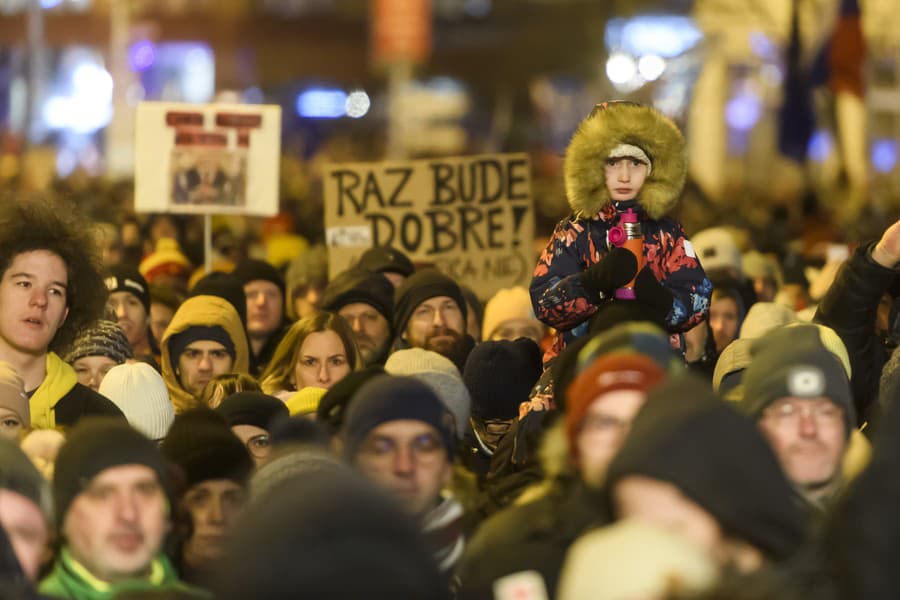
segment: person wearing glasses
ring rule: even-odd
[[[773,329],[753,345],[751,362],[743,376],[744,395],[739,405],[743,412],[753,418],[773,449],[796,493],[798,502],[811,518],[819,516],[829,507],[844,484],[842,466],[850,436],[857,425],[851,389],[847,373],[840,360],[823,343],[819,328],[813,324]]]
[[[289,418],[288,407],[278,398],[258,392],[247,391],[233,394],[225,398],[215,410],[225,421],[232,432],[242,441],[257,467],[267,460],[272,450],[269,430],[271,425],[278,420]]]
[[[450,483],[456,447],[455,419],[430,387],[415,378],[380,375],[365,383],[354,396],[341,430],[342,450],[345,460],[376,485],[398,500],[401,506],[420,523],[427,540],[431,543],[433,556],[444,574],[451,574],[463,551],[465,540],[463,529],[463,510],[460,503],[443,491]]]

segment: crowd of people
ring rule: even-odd
[[[616,599],[871,599],[900,597],[894,566],[900,536],[894,468],[900,461],[900,374],[896,332],[900,221],[820,272],[813,284],[791,261],[759,252],[724,226],[689,235],[668,214],[681,194],[686,170],[684,142],[675,125],[650,107],[608,102],[586,117],[567,150],[564,180],[573,213],[560,222],[537,261],[530,287],[505,288],[487,298],[391,247],[369,248],[350,269],[329,279],[325,248],[312,246],[278,261],[243,256],[208,271],[192,268],[174,231],[153,240],[148,251],[101,253],[103,237],[81,212],[59,200],[15,200],[0,206],[0,595],[4,598],[143,598]],[[117,237],[143,249],[145,240],[124,220]],[[638,251],[622,242],[640,224]]]

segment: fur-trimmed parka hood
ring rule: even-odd
[[[570,206],[577,217],[591,218],[611,202],[605,179],[605,162],[613,149],[622,144],[634,145],[643,150],[651,160],[652,168],[636,199],[649,218],[659,219],[675,206],[684,186],[687,170],[687,160],[684,139],[676,124],[654,108],[626,102],[612,102],[597,107],[580,125],[567,147],[564,166],[565,187]]]

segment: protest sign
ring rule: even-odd
[[[394,162],[337,164],[327,166],[324,183],[326,241],[329,253],[329,270],[332,277],[352,265],[365,250],[374,246],[390,245],[407,254],[415,264],[431,264],[472,289],[482,298],[487,298],[500,288],[528,284],[534,267],[533,245],[534,219],[530,188],[530,163],[526,154],[502,154]]]
[[[135,191],[135,209],[139,212],[172,212],[176,213],[274,215],[278,210],[281,116],[280,106],[211,104],[200,105],[151,102],[143,102],[137,108]]]

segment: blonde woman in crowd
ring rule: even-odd
[[[332,313],[322,313],[296,321],[276,349],[271,362],[261,377],[262,391],[286,401],[298,391],[306,387],[330,388],[350,372],[361,368],[362,362],[351,328],[344,318]]]

